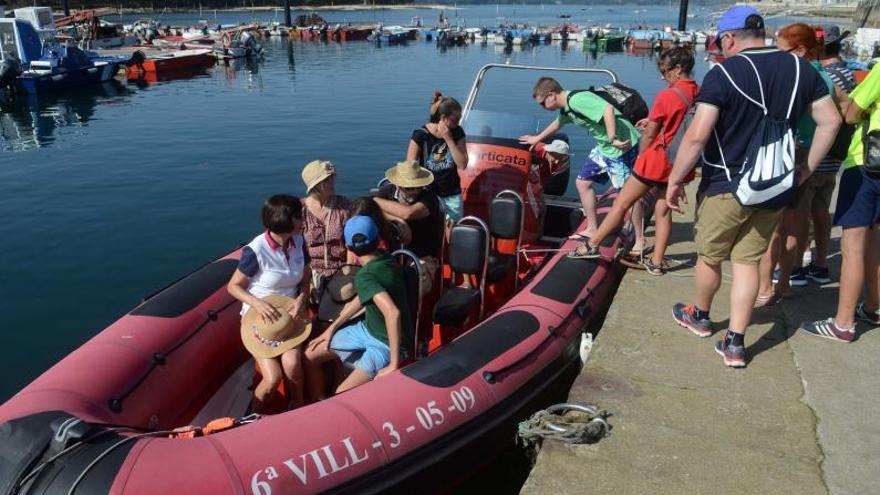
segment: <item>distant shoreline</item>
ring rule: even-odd
[[[373,5],[355,4],[346,4],[342,5],[302,6],[291,6],[291,12],[336,11],[343,11],[347,12],[381,10],[461,10],[461,7],[439,4],[377,4]],[[122,8],[106,7],[99,9],[107,11],[109,15],[150,14],[175,13],[183,14],[200,12],[200,9],[157,10],[138,8]],[[201,9],[201,12],[235,13],[244,12],[265,12],[284,11],[283,7],[271,6],[260,6],[258,7],[239,7],[227,9]],[[64,16],[62,12],[54,12],[56,17]],[[80,9],[71,9],[72,14]]]

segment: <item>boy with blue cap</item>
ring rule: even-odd
[[[397,369],[400,364],[400,353],[402,321],[407,321],[406,290],[402,272],[390,255],[378,250],[379,228],[371,217],[358,215],[349,219],[344,226],[344,238],[347,248],[360,258],[363,265],[354,278],[357,296],[343,308],[338,318],[330,324],[326,331],[310,343],[305,355],[311,372],[321,372],[319,365],[335,357],[354,364],[355,369],[336,389],[337,393],[353,388]],[[350,322],[363,308],[365,315],[364,319]]]
[[[699,337],[712,335],[709,312],[714,297],[721,285],[721,263],[729,257],[733,266],[729,327],[714,348],[727,366],[742,367],[746,365],[744,335],[749,324],[759,287],[759,265],[784,208],[743,206],[735,194],[746,167],[763,158],[755,153],[764,150],[755,144],[777,146],[787,151],[778,158],[788,164],[794,163],[792,132],[801,116],[808,113],[817,125],[807,159],[807,166],[794,171],[796,184],[802,184],[818,166],[831,147],[840,124],[838,111],[821,76],[806,60],[765,44],[764,20],[753,7],[737,6],[725,11],[718,23],[716,42],[726,59],[706,74],[696,100],[697,106],[694,118],[679,147],[666,195],[668,205],[675,211],[682,211],[680,204],[684,199],[683,181],[698,163],[702,162],[702,177],[699,185],[695,232],[698,259],[695,278],[695,297],[693,305],[675,304],[671,310],[675,321]],[[767,138],[765,129],[771,127],[779,133],[772,142],[755,143],[753,137]]]

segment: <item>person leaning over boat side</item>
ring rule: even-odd
[[[727,10],[719,20],[717,41],[727,59],[706,74],[698,95],[695,116],[683,138],[668,183],[666,198],[672,211],[683,212],[681,204],[686,201],[683,184],[702,156],[702,176],[698,191],[695,237],[698,259],[695,272],[695,300],[693,305],[678,303],[671,308],[675,322],[702,338],[712,335],[709,313],[713,299],[721,285],[721,263],[729,257],[733,267],[729,327],[715,348],[727,366],[745,367],[744,333],[749,325],[758,290],[758,265],[783,210],[743,207],[735,195],[744,162],[761,149],[752,142],[766,124],[778,132],[787,119],[788,129],[793,129],[802,114],[809,112],[817,125],[805,168],[796,177],[801,182],[807,179],[831,147],[840,123],[840,118],[823,80],[807,61],[765,45],[764,20],[753,7],[737,6]],[[782,135],[770,144],[788,143],[789,135]],[[797,87],[792,74],[794,69],[798,70]],[[763,98],[766,117],[760,102]]]
[[[629,177],[637,155],[636,144],[640,135],[631,123],[621,117],[611,104],[591,91],[565,91],[555,79],[542,76],[533,87],[533,98],[544,110],[559,111],[559,116],[538,135],[524,135],[519,138],[521,143],[528,144],[533,148],[546,138],[555,134],[566,124],[573,123],[585,129],[588,135],[596,141],[596,146],[589,154],[576,180],[576,185],[588,225],[583,231],[574,234],[571,238],[583,240],[593,235],[597,228],[597,203],[593,182],[601,175],[607,173],[614,187],[619,189]],[[633,212],[636,235],[634,250],[642,250],[644,243],[644,234],[641,205],[637,203]]]
[[[373,197],[366,196],[352,199],[349,213],[349,217],[361,215],[370,217],[378,225],[380,236],[378,246],[379,251],[392,252],[409,244],[412,238],[410,229],[406,222],[397,218],[387,219],[378,204]],[[349,252],[349,263],[361,264],[357,256]]]
[[[299,199],[288,195],[274,195],[266,200],[262,208],[261,217],[265,231],[243,247],[239,264],[227,285],[228,293],[243,303],[241,315],[246,315],[249,309],[257,311],[265,324],[275,322],[282,316],[279,309],[261,299],[266,296],[277,295],[293,298],[291,303],[285,310],[294,320],[307,318],[307,299],[310,289],[309,259],[305,248],[302,233],[302,205]],[[258,413],[283,380],[289,393],[289,406],[296,407],[303,402],[303,374],[300,347],[294,347],[278,356],[270,358],[255,358],[263,378],[254,391],[254,411]]]
[[[413,252],[420,258],[431,257],[439,259],[443,233],[444,217],[439,198],[428,189],[434,179],[432,172],[420,166],[414,161],[404,161],[385,171],[389,183],[380,188],[375,199],[388,221],[404,220],[411,230],[411,241],[404,246]]]
[[[810,212],[815,209],[828,211],[835,186],[837,168],[832,168],[830,172],[823,172],[823,165],[800,186],[792,202],[785,210],[782,221],[777,225],[760,265],[759,291],[756,301],[757,306],[773,305],[792,294],[792,286],[807,286],[807,270],[802,267],[802,256],[808,242]],[[814,29],[804,23],[795,23],[782,28],[776,37],[779,49],[806,59],[821,76],[830,94],[835,94],[835,84],[817,60],[821,49]],[[802,162],[811,144],[816,126],[811,117],[805,113],[797,123],[797,159]],[[817,224],[817,231],[827,231],[830,236],[830,219],[824,225],[820,214],[820,220]],[[773,286],[774,272],[778,262],[777,285]],[[843,92],[835,98],[835,103],[846,97]]]
[[[880,100],[880,64],[876,64],[867,77],[852,92],[850,105],[845,115],[847,123],[859,125],[854,132],[848,155],[843,164],[844,169],[840,181],[833,224],[842,227],[841,247],[842,259],[838,306],[835,315],[825,319],[802,323],[800,329],[810,334],[843,342],[852,342],[856,338],[855,319],[860,319],[872,327],[880,327],[880,227],[880,168],[877,164],[877,133],[880,128],[880,112],[876,109]],[[868,170],[866,161],[870,157],[874,162],[874,172]],[[866,298],[859,303],[863,285],[867,285]]]
[[[353,216],[346,223],[344,231],[347,248],[359,257],[365,263],[355,276],[355,285],[357,296],[344,306],[338,318],[319,336],[310,342],[305,353],[309,372],[321,372],[321,364],[335,358],[354,364],[354,370],[336,389],[336,394],[345,391],[396,370],[401,362],[401,332],[402,318],[407,318],[407,296],[403,274],[390,255],[378,250],[379,228],[369,216]],[[361,308],[365,308],[365,318],[351,323],[350,319],[360,312]]]
[[[454,98],[443,96],[439,91],[434,93],[429,123],[413,131],[407,151],[407,160],[414,160],[434,174],[434,182],[427,188],[439,197],[447,218],[454,223],[463,217],[463,206],[460,182],[458,171],[466,169],[468,164],[465,132],[459,124],[462,113],[462,107]]]
[[[634,180],[627,181],[612,207],[595,234],[574,252],[569,255],[574,258],[600,258],[599,247],[604,239],[623,224],[626,211],[653,189],[656,195],[654,212],[655,216],[656,240],[651,257],[642,259],[647,272],[653,275],[664,275],[663,259],[667,246],[672,225],[671,212],[666,204],[665,191],[674,156],[667,156],[677,134],[684,131],[681,127],[696,98],[699,87],[690,77],[695,63],[693,51],[684,47],[674,47],[663,51],[658,60],[658,69],[662,79],[670,85],[658,93],[648,118],[638,124],[644,131],[639,148],[639,153],[633,173]]]
[[[310,265],[312,276],[312,299],[315,303],[320,300],[320,295],[325,283],[347,260],[347,251],[344,246],[343,227],[349,216],[350,203],[348,199],[335,193],[335,185],[336,173],[334,164],[328,161],[314,160],[304,167],[301,174],[307,194],[303,201],[304,208],[303,217],[303,235],[311,261]]]

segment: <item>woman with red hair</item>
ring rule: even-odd
[[[807,246],[809,230],[809,216],[813,213],[816,237],[826,238],[830,236],[830,219],[828,212],[835,183],[836,169],[830,174],[820,169],[799,186],[795,198],[786,211],[783,221],[779,224],[761,263],[759,291],[756,304],[763,306],[775,304],[791,293],[791,286],[806,286],[808,268],[801,266],[802,255]],[[777,45],[779,49],[809,60],[811,64],[820,74],[837,102],[841,101],[840,92],[836,93],[833,82],[818,60],[822,49],[814,29],[804,23],[796,23],[785,27],[777,33]],[[796,157],[798,167],[804,167],[816,126],[809,114],[805,114],[798,123]],[[778,262],[779,270],[774,277],[774,268]],[[773,286],[774,280],[776,284],[775,291]]]

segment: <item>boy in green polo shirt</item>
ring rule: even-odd
[[[619,189],[630,175],[637,156],[637,144],[640,136],[633,124],[622,118],[619,112],[605,100],[591,91],[566,92],[555,79],[544,77],[538,80],[533,89],[533,98],[543,108],[549,111],[559,111],[560,115],[539,134],[520,136],[520,142],[533,146],[558,132],[564,125],[572,123],[585,129],[588,135],[595,140],[596,145],[590,152],[576,180],[577,188],[588,224],[586,228],[571,237],[581,240],[588,238],[597,230],[596,197],[592,184],[600,174],[607,173],[613,186]],[[636,227],[636,241],[634,248],[640,251],[644,243],[641,207],[638,202],[633,211],[633,222]]]
[[[306,358],[311,368],[335,357],[354,364],[355,370],[335,389],[338,394],[396,370],[400,366],[402,322],[408,321],[407,296],[403,274],[390,255],[378,250],[379,229],[371,217],[358,215],[349,219],[344,226],[344,237],[347,248],[357,255],[363,264],[355,277],[355,285],[358,296],[345,306],[338,317],[324,332],[310,344],[306,352]],[[362,307],[365,311],[365,319],[352,323],[348,321],[360,311]]]

